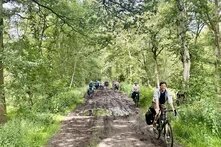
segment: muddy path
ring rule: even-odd
[[[62,124],[60,131],[48,142],[48,147],[164,147],[165,145],[162,140],[156,140],[153,135],[151,126],[147,126],[143,118],[144,116],[140,114],[139,109],[136,108],[132,100],[130,99],[124,94],[120,92],[115,92],[111,90],[99,90],[101,91],[96,91],[94,95],[91,99],[87,99],[85,103],[78,107],[75,111],[70,113],[65,119]]]

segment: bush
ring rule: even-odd
[[[51,112],[64,112],[66,108],[67,108],[73,105],[73,104],[76,105],[82,102],[83,94],[80,90],[68,90],[64,92],[58,94],[53,97],[52,98],[51,109],[50,107]]]
[[[73,109],[73,106],[75,106],[83,101],[82,97],[84,93],[83,94],[84,88],[77,89],[73,89],[65,88],[63,90],[51,97],[47,99],[43,98],[39,98],[31,109],[28,107],[9,107],[12,113],[9,112],[9,116],[12,117],[7,120],[9,120],[4,126],[0,126],[0,147],[27,147],[31,146],[36,147],[40,147],[44,145],[49,138],[55,133],[59,126],[59,121],[56,119],[61,116],[58,114],[63,114],[69,109]]]
[[[153,94],[153,88],[151,87],[141,87],[140,103],[140,105],[142,108],[146,108],[150,106],[152,104]]]
[[[130,98],[131,93],[132,85],[128,83],[120,83],[120,90],[126,93],[126,95],[127,93]]]
[[[18,147],[33,146],[37,147],[38,146],[40,147],[45,140],[46,139],[55,132],[55,128],[53,124],[55,124],[55,121],[53,117],[49,114],[34,114],[30,115],[30,113],[28,116],[18,117],[11,120],[7,122],[4,126],[0,127],[0,138],[1,138],[0,142],[0,146],[3,147]]]
[[[57,93],[51,97],[45,98],[43,98],[34,105],[34,111],[43,112],[53,112],[51,113],[63,112],[68,108],[74,105],[76,105],[82,102],[83,100],[83,93],[84,95],[83,89],[77,88],[79,89],[74,89],[64,88],[63,90],[58,93]]]
[[[221,117],[219,113],[217,113],[215,105],[211,101],[204,99],[199,100],[201,101],[196,101],[191,104],[186,106],[182,106],[179,111],[179,116],[177,120],[173,123],[174,130],[177,137],[188,146],[213,146],[212,143],[215,146],[221,146],[221,137],[220,130],[221,132],[221,127],[220,123]]]

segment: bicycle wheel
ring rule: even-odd
[[[138,106],[138,98],[136,96],[135,100],[135,104],[137,108]]]
[[[167,146],[168,147],[173,147],[173,137],[172,128],[170,124],[170,123],[167,122],[167,124],[166,122],[163,128],[164,139]]]
[[[159,128],[157,127],[153,127],[153,134],[156,139],[159,139],[161,135],[161,132]]]

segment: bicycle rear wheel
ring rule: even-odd
[[[172,128],[170,124],[171,123],[166,122],[168,123],[165,123],[164,128],[163,126],[164,139],[167,146],[168,147],[173,147],[173,137]]]

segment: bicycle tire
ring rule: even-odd
[[[162,132],[163,132],[164,137],[164,141],[165,141],[167,147],[173,147],[173,133],[172,128],[169,122],[165,122],[167,123],[164,123]]]
[[[136,96],[135,101],[135,106],[138,107],[138,98]]]

